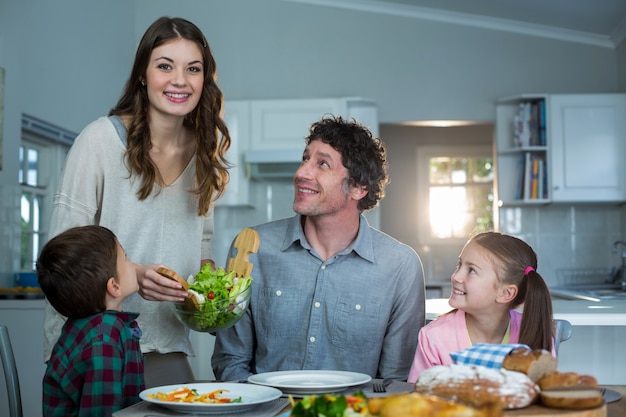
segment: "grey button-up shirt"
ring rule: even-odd
[[[406,380],[416,348],[418,333],[425,320],[425,294],[422,264],[417,254],[408,246],[369,226],[365,217],[361,216],[358,236],[351,246],[324,262],[306,240],[301,225],[301,216],[296,216],[254,227],[260,234],[259,252],[249,257],[253,264],[250,306],[244,317],[233,327],[218,331],[212,361],[213,369],[217,378],[227,380],[245,379],[252,374],[288,370],[337,370],[359,372],[375,377]]]

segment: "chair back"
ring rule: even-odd
[[[5,325],[0,325],[0,358],[2,362],[6,382],[9,406],[9,417],[23,417],[21,397],[19,382],[16,364],[10,339],[8,329]]]
[[[571,337],[573,330],[571,323],[567,320],[563,319],[555,319],[554,322],[555,329],[554,336],[554,346],[555,352],[558,356],[559,346],[560,348],[560,343],[566,341]]]

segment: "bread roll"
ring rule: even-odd
[[[532,381],[536,382],[546,374],[553,372],[557,369],[557,360],[549,351],[540,349],[532,350],[520,347],[512,350],[510,354],[505,357],[502,364],[503,368],[508,370],[521,372],[529,376]]]
[[[526,374],[502,369],[498,370],[481,366],[455,364],[445,366],[441,365],[427,369],[421,374],[415,385],[415,391],[420,393],[436,395],[444,398],[462,402],[477,407],[495,403],[502,409],[511,409],[527,407],[535,402],[539,397],[539,388]]]
[[[542,391],[540,396],[542,404],[547,407],[565,409],[582,409],[595,408],[600,406],[604,403],[603,396],[597,388],[561,388],[559,389],[550,389]]]
[[[597,389],[598,385],[597,379],[595,377],[588,375],[583,375],[573,372],[563,372],[555,371],[545,375],[537,381],[537,383],[541,390],[545,390],[559,388],[575,387],[584,388],[593,388]]]
[[[424,395],[414,392],[413,393],[397,394],[391,394],[386,397],[376,397],[368,399],[368,409],[371,414],[382,417],[457,417],[461,416],[466,417],[502,417],[502,410],[493,404],[482,407],[475,407],[455,402],[431,395]]]

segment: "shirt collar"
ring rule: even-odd
[[[373,231],[364,215],[360,214],[360,219],[358,235],[354,242],[347,248],[339,253],[339,255],[345,255],[353,251],[359,256],[367,261],[374,262],[375,258],[372,235]],[[302,247],[308,250],[312,249],[305,236],[302,226],[302,216],[297,214],[292,217],[287,228],[287,232],[281,248],[283,252],[293,245],[299,242]]]

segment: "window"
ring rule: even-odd
[[[42,203],[46,201],[46,187],[40,185],[40,169],[39,158],[41,150],[31,144],[23,142],[19,149],[19,158],[20,166],[18,176],[21,187],[20,212],[21,212],[21,245],[20,268],[26,271],[34,269],[34,261],[40,248],[41,234],[41,211]]]
[[[418,182],[420,201],[419,205],[420,209],[418,223],[420,227],[419,235],[422,242],[434,243],[446,239],[456,239],[467,240],[468,236],[477,231],[493,230],[493,161],[490,147],[426,147],[418,149],[418,158],[420,178]]]
[[[29,116],[22,115],[22,136],[19,151],[19,164],[18,179],[21,189],[20,209],[21,227],[20,267],[21,271],[32,271],[41,248],[47,240],[47,225],[51,212],[52,196],[56,189],[64,160],[75,134]]]

